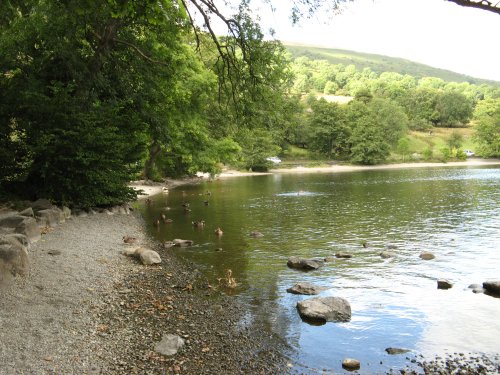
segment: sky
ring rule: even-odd
[[[256,12],[260,17],[263,31],[271,27],[276,31],[275,38],[287,42],[291,42],[371,53],[403,58],[435,67],[445,69],[479,78],[500,81],[500,15],[482,10],[462,7],[445,0],[356,0],[352,3],[348,3],[341,14],[328,17],[322,12],[310,19],[303,19],[298,26],[293,26],[289,18],[290,12],[284,5],[292,1],[270,0],[277,11],[271,11],[269,5],[264,4],[257,7]]]

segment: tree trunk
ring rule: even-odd
[[[149,154],[148,158],[145,163],[143,173],[143,177],[146,179],[153,179],[154,175],[153,177],[155,162],[157,157],[161,151],[161,149],[160,145],[157,141],[153,141],[153,142],[150,146],[149,150]]]

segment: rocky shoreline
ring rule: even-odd
[[[188,264],[176,257],[173,249],[167,249],[154,243],[144,233],[145,224],[137,213],[116,209],[70,217],[56,226],[42,231],[41,238],[29,247],[30,271],[26,276],[16,276],[0,287],[0,322],[2,329],[0,344],[0,374],[267,374],[332,373],[327,370],[306,368],[290,359],[290,349],[279,337],[273,336],[261,327],[241,324],[241,317],[245,312],[221,285],[210,285],[194,264]],[[500,359],[477,355],[466,355],[456,353],[444,358],[408,357],[408,367],[388,372],[406,374],[495,374],[500,372]],[[132,247],[123,241],[124,236],[134,237],[139,245],[148,247],[160,253],[161,265],[144,266],[138,260],[124,256],[123,252]],[[174,335],[184,342],[184,346],[174,355],[161,355],[157,344],[167,335]],[[166,186],[156,184],[154,188],[161,189]]]

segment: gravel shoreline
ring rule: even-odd
[[[101,213],[84,217],[71,218],[46,234],[30,248],[31,272],[27,277],[17,277],[0,287],[0,322],[2,329],[0,344],[0,374],[148,374],[171,373],[202,374],[254,374],[283,373],[287,369],[285,359],[279,353],[285,349],[284,344],[251,327],[243,327],[238,324],[239,316],[244,312],[217,286],[210,286],[195,268],[178,260],[174,255],[154,244],[145,235],[142,220],[138,215],[110,215]],[[128,246],[121,241],[124,235],[136,236],[139,244],[152,247],[161,254],[163,265],[146,267],[120,253]],[[186,346],[174,357],[165,357],[154,352],[154,345],[167,333],[181,335],[186,341]]]
[[[16,277],[0,287],[0,374],[241,374],[280,374],[293,373],[324,374],[332,372],[303,367],[291,360],[290,351],[285,342],[258,326],[242,325],[240,319],[245,313],[233,298],[226,294],[223,286],[209,284],[193,263],[189,265],[175,256],[175,250],[162,248],[145,235],[143,219],[135,212],[129,215],[101,213],[84,217],[74,217],[45,234],[30,248],[31,272],[27,277]],[[500,362],[498,356],[494,358],[478,355],[453,354],[445,358],[408,357],[408,368],[388,372],[405,374],[500,374]],[[161,255],[162,266],[144,266],[120,253],[128,247],[121,238],[126,235],[136,237],[138,244],[151,247]],[[175,334],[185,338],[186,344],[176,356],[166,357],[155,352],[154,347],[164,334]]]

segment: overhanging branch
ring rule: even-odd
[[[485,0],[476,1],[464,0],[446,0],[452,2],[461,6],[475,8],[492,12],[498,14],[500,14],[500,0],[495,3]]]

